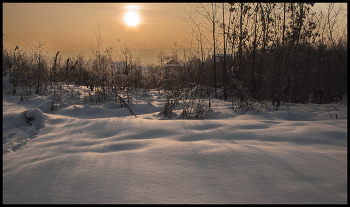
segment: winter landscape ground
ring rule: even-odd
[[[164,118],[158,114],[164,105],[164,93],[154,90],[133,92],[130,106],[137,118],[119,104],[111,101],[98,104],[70,98],[70,90],[64,90],[65,101],[57,105],[50,111],[53,95],[39,96],[34,94],[27,96],[25,91],[18,90],[15,96],[8,89],[3,89],[3,204],[34,203],[58,204],[107,203],[149,203],[158,204],[199,203],[203,204],[214,203],[248,204],[255,203],[310,203],[315,204],[338,203],[343,204],[347,203],[347,101],[325,105],[315,104],[298,104],[284,103],[277,112],[273,108],[256,105],[247,111],[233,110],[231,101],[212,99],[212,107],[204,114],[203,119],[186,119]],[[181,111],[181,105],[174,112],[175,118]],[[78,90],[89,90],[83,87]]]

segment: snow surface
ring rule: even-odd
[[[15,96],[3,89],[3,204],[34,203],[59,204],[81,203],[154,203],[190,203],[229,203],[233,204],[244,203],[314,203],[347,203],[347,103],[321,105],[315,104],[285,104],[277,111],[265,107],[252,109],[246,112],[232,110],[231,102],[212,99],[212,108],[204,115],[204,119],[180,119],[162,118],[159,113],[164,103],[164,94],[157,91],[150,91],[144,96],[142,91],[133,94],[133,101],[130,105],[137,117],[131,115],[127,108],[121,108],[119,103],[109,102],[84,104],[80,101],[67,101],[55,107],[54,111],[50,110],[53,95],[43,96],[31,95],[20,101],[19,93]],[[178,115],[182,108],[178,108],[174,113]],[[328,109],[334,119],[330,116],[325,107]]]

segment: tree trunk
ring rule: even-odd
[[[254,33],[253,50],[252,68],[251,81],[251,97],[255,97],[255,84],[256,86],[254,78],[255,68],[255,59],[256,47],[257,43],[256,45],[257,37],[257,23],[258,3],[256,6],[255,20]]]
[[[217,86],[216,81],[216,49],[215,34],[215,16],[213,11],[213,18],[212,22],[213,26],[213,41],[214,53],[213,57],[214,61],[214,83],[215,95],[215,99],[217,99],[217,91],[216,84]],[[213,3],[212,5],[212,12],[213,10]]]
[[[296,45],[298,45],[300,37],[300,35],[303,23],[303,14],[304,16],[303,11],[303,3],[299,3],[300,10],[298,25],[297,37],[295,38],[297,38],[296,40],[296,42],[297,40]]]
[[[225,31],[225,27],[224,10],[224,2],[223,5],[223,31],[224,47],[224,52],[223,73],[223,77],[224,93],[224,99],[226,102],[227,98],[227,94],[226,79],[226,47],[225,34],[226,36]]]
[[[241,75],[241,72],[243,64],[243,56],[242,51],[243,53],[242,49],[243,45],[243,33],[242,29],[243,25],[243,3],[241,3],[240,10],[241,8],[240,13],[241,11],[240,16],[240,35],[239,42],[240,40],[239,45],[239,65],[238,76],[240,79]]]

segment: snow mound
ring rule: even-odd
[[[39,109],[43,111],[41,112],[47,113],[51,112],[53,108],[53,103],[50,99],[49,101],[46,101],[38,106]]]
[[[131,108],[136,115],[155,113],[160,111],[160,108],[155,106],[154,105],[150,103],[145,103],[147,104],[136,104],[131,106]]]
[[[112,117],[127,116],[131,114],[127,108],[123,108],[117,107],[117,104],[115,104],[109,103],[109,104],[88,106],[88,105],[83,106],[79,105],[70,105],[68,104],[64,107],[62,107],[55,111],[55,114],[84,119],[88,119],[103,118]]]
[[[32,110],[24,111],[16,115],[12,115],[3,117],[3,154],[16,150],[27,143],[31,139],[35,137],[39,132],[39,130],[45,126],[45,121],[47,118],[40,109],[30,109]]]
[[[118,104],[114,102],[109,102],[104,104],[103,103],[102,108],[109,109],[116,109],[121,108],[120,104]]]

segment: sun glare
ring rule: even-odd
[[[135,26],[139,23],[140,19],[139,15],[135,12],[133,11],[129,11],[125,14],[124,19],[125,23],[130,26]]]

